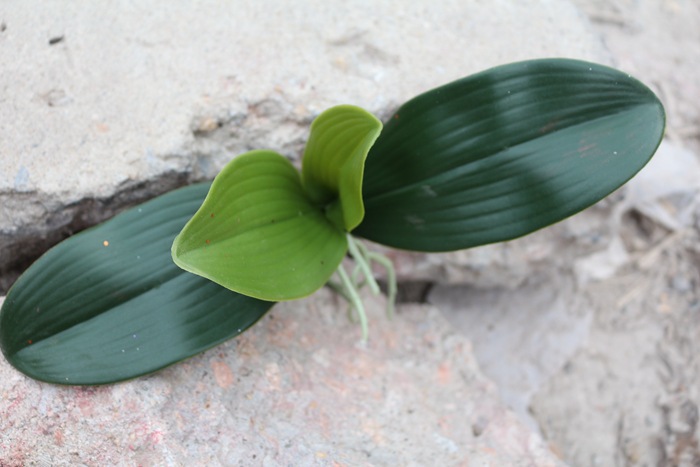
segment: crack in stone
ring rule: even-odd
[[[45,211],[40,224],[23,223],[11,230],[0,231],[0,295],[5,295],[20,274],[45,252],[56,244],[72,235],[109,219],[125,209],[141,203],[194,181],[190,173],[173,171],[160,174],[157,178],[125,185],[111,196],[102,198],[87,198],[62,206],[54,201],[43,199],[40,193],[13,193],[13,197],[22,196],[20,202],[24,205],[32,204]]]

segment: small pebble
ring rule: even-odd
[[[219,128],[219,122],[215,119],[211,117],[206,117],[200,121],[196,131],[202,133],[209,133]]]

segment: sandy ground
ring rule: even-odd
[[[503,398],[544,436],[564,460],[575,466],[700,466],[700,440],[698,429],[700,398],[700,271],[700,237],[698,233],[697,166],[700,143],[700,5],[697,0],[577,0],[578,6],[587,14],[612,55],[616,67],[630,72],[653,88],[663,100],[668,113],[667,139],[654,161],[625,194],[617,209],[597,206],[582,219],[592,219],[596,213],[608,218],[609,245],[597,254],[583,256],[579,248],[565,246],[557,250],[560,257],[517,290],[484,290],[444,287],[433,290],[430,297],[473,342],[482,369],[500,385]],[[652,204],[636,202],[658,190],[668,190]]]

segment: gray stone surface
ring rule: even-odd
[[[445,317],[474,344],[474,353],[484,374],[498,385],[503,400],[548,440],[553,449],[572,465],[635,466],[661,465],[700,466],[698,418],[700,403],[698,352],[699,273],[697,268],[700,208],[700,166],[697,155],[665,140],[648,166],[630,182],[622,197],[553,228],[500,247],[500,251],[523,252],[539,244],[548,254],[539,261],[532,257],[528,275],[527,260],[515,254],[483,266],[483,273],[456,285],[437,284],[430,292],[427,299],[442,311]],[[581,235],[564,235],[578,224],[598,233],[598,242],[586,245]],[[465,264],[464,272],[474,274],[473,262]],[[594,223],[595,214],[604,216]]]
[[[356,103],[384,117],[404,100],[436,86],[492,66],[522,59],[559,56],[605,61],[601,45],[577,10],[567,1],[536,0],[479,2],[381,1],[356,0],[330,3],[314,0],[293,3],[271,0],[242,4],[235,2],[155,2],[147,4],[128,2],[41,2],[35,0],[11,3],[0,12],[0,192],[0,276],[68,234],[109,216],[121,207],[194,179],[210,178],[233,156],[253,148],[271,148],[298,159],[312,118],[326,108],[337,103]]]
[[[253,148],[271,148],[298,161],[311,120],[324,109],[338,103],[360,104],[384,118],[400,103],[425,90],[494,65],[530,58],[563,56],[611,63],[608,53],[581,13],[568,1],[533,0],[372,2],[363,0],[340,2],[265,0],[244,5],[239,2],[43,2],[29,0],[0,8],[0,238],[0,295],[27,260],[70,233],[102,220],[128,205],[193,180],[210,178],[233,156]],[[408,307],[389,324],[373,307],[370,345],[358,345],[359,330],[345,321],[344,308],[323,292],[320,297],[281,306],[245,336],[155,375],[119,385],[96,388],[59,387],[33,382],[0,361],[0,466],[9,465],[473,465],[558,465],[541,440],[501,404],[497,391],[476,366],[469,341],[453,333],[433,307]],[[519,241],[448,255],[411,255],[394,251],[402,279],[473,285],[481,290],[473,303],[489,307],[489,290],[512,291],[500,304],[551,296],[542,287],[529,295],[520,292],[563,271],[571,255],[588,256],[609,243],[615,233],[608,221],[614,203],[605,203],[582,216]],[[563,430],[568,414],[565,401],[538,400],[545,430],[563,454],[580,432]],[[493,378],[506,372],[492,358]]]
[[[336,296],[324,290],[311,298],[276,306],[269,315],[245,334],[199,356],[148,377],[116,385],[99,387],[62,387],[36,382],[15,371],[5,360],[0,361],[0,466],[48,465],[269,465],[382,465],[434,465],[553,466],[561,465],[539,436],[530,431],[501,403],[495,386],[480,373],[468,340],[455,333],[434,307],[404,306],[391,322],[383,314],[383,301],[368,296],[371,329],[368,344],[361,344],[359,326],[350,322]]]

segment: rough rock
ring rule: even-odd
[[[700,432],[698,428],[700,400],[698,351],[700,296],[697,285],[700,281],[697,265],[700,239],[696,231],[685,230],[670,234],[652,247],[631,255],[635,261],[620,274],[589,285],[579,293],[585,305],[583,309],[590,315],[590,328],[582,345],[568,356],[564,365],[550,374],[532,398],[531,413],[538,420],[543,434],[570,465],[627,465],[634,466],[657,465],[692,466],[700,465]],[[558,334],[550,330],[549,341]],[[560,348],[550,347],[549,352],[558,352]]]
[[[94,2],[87,6],[77,2],[47,3],[31,0],[4,9],[0,17],[0,50],[2,102],[0,113],[0,275],[25,267],[28,261],[65,236],[112,215],[122,207],[192,180],[212,177],[231,157],[253,148],[271,148],[297,160],[313,117],[332,104],[349,103],[363,106],[382,117],[413,95],[477,71],[506,62],[550,56],[564,56],[606,62],[607,56],[582,15],[570,3],[539,0],[480,2],[412,2],[355,0],[332,5],[316,0],[288,4],[279,0],[266,0],[244,5],[229,3],[192,4],[167,2],[145,4]],[[12,281],[11,277],[0,283],[0,291]]]
[[[0,361],[0,466],[53,465],[431,465],[557,466],[561,464],[539,437],[524,426],[500,401],[495,386],[480,373],[468,340],[455,333],[436,309],[417,305],[401,307],[392,321],[384,317],[382,300],[369,297],[370,341],[361,344],[359,326],[350,322],[336,296],[324,290],[310,299],[278,305],[258,324],[238,338],[153,375],[116,385],[97,387],[65,387],[36,382],[15,371],[5,360]]]
[[[536,432],[539,428],[539,422],[531,416],[530,405],[533,396],[562,368],[588,337],[592,314],[570,276],[559,276],[550,270],[549,275],[532,279],[518,288],[508,289],[499,288],[485,289],[473,287],[436,285],[428,296],[428,301],[438,307],[449,322],[473,343],[475,355],[484,374],[497,384],[502,399],[511,408]]]
[[[413,2],[353,0],[333,5],[315,0],[290,4],[275,0],[246,4],[157,2],[149,4],[98,2],[49,4],[32,0],[11,5],[0,13],[0,189],[0,294],[31,259],[62,238],[108,217],[124,207],[193,180],[210,178],[233,156],[253,148],[271,148],[298,162],[311,120],[324,109],[339,102],[360,105],[384,118],[403,101],[428,89],[494,65],[531,58],[561,56],[613,63],[586,19],[569,1],[525,0]],[[0,359],[0,465],[136,464],[149,465],[276,465],[285,463],[299,465],[559,465],[541,441],[501,404],[495,386],[479,373],[469,342],[451,331],[433,307],[406,307],[390,324],[374,310],[369,346],[357,344],[358,330],[344,319],[344,308],[325,296],[279,307],[246,335],[158,374],[119,385],[94,388],[57,387],[28,380]],[[497,300],[497,305],[550,299],[546,288],[522,295],[528,285],[541,284],[567,268],[564,246],[584,256],[600,252],[615,236],[607,221],[615,202],[606,202],[578,217],[524,239],[448,255],[411,255],[393,251],[402,280],[471,284],[479,290],[475,304],[491,305],[495,289],[513,293]],[[558,429],[562,414],[549,412],[555,421],[543,427],[562,453],[576,433]],[[571,356],[569,347],[563,355],[544,360],[557,365]],[[682,289],[685,275],[672,282]]]
[[[564,297],[564,307],[550,303],[535,318],[531,305],[520,311],[531,323],[544,322],[546,326],[520,328],[521,335],[532,333],[515,358],[510,356],[505,360],[516,360],[520,368],[532,368],[539,362],[538,384],[529,386],[531,401],[527,410],[538,422],[543,434],[572,465],[700,465],[700,431],[698,427],[700,401],[698,349],[700,297],[697,286],[700,281],[697,266],[700,238],[698,231],[700,216],[700,165],[697,155],[688,149],[665,141],[653,160],[629,185],[625,199],[615,206],[616,216],[611,217],[613,240],[608,247],[588,256],[572,258],[572,268],[544,286]],[[474,340],[475,353],[486,374],[499,384],[510,379],[512,389],[516,374],[498,378],[482,355],[503,353],[503,346],[487,344]],[[562,291],[560,285],[575,278],[577,298]],[[499,338],[507,341],[516,334],[500,321]],[[511,304],[512,317],[516,315],[515,299]],[[502,375],[510,372],[501,366]]]
[[[571,465],[678,466],[700,466],[700,368],[698,354],[700,283],[698,264],[700,249],[698,195],[700,144],[700,84],[696,78],[700,70],[700,6],[699,2],[655,0],[632,2],[624,0],[575,0],[587,13],[619,65],[656,88],[667,110],[667,140],[674,144],[661,147],[654,164],[633,180],[628,199],[635,208],[623,219],[620,232],[629,261],[601,280],[594,278],[579,290],[592,317],[588,338],[532,399],[532,413],[552,445]]]
[[[498,385],[503,398],[534,430],[539,428],[572,465],[657,465],[665,459],[675,459],[670,466],[686,457],[699,460],[697,426],[682,436],[669,428],[667,418],[678,411],[689,417],[699,404],[697,385],[686,383],[695,379],[699,371],[691,350],[700,329],[697,324],[697,228],[700,217],[700,164],[695,153],[665,140],[650,163],[614,198],[561,224],[513,242],[465,252],[472,257],[458,270],[465,283],[436,284],[427,295],[428,301],[438,307],[449,321],[473,343],[475,354],[484,373]],[[514,254],[497,256],[481,270],[475,267],[478,250]],[[596,232],[597,242],[586,242],[585,231]],[[529,251],[542,251],[547,254],[539,258],[522,254]]]

